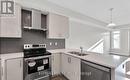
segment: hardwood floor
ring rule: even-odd
[[[60,75],[59,75],[52,77],[52,79],[50,80],[67,80],[64,76]]]

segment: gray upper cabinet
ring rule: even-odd
[[[48,35],[47,33],[48,38],[55,38],[60,39],[64,39],[69,37],[69,18],[65,16],[60,15],[52,13],[49,13],[47,18],[48,22],[48,26],[47,24],[48,30]]]
[[[41,18],[41,28],[43,29],[47,29],[47,14],[49,13],[43,13],[42,11]]]
[[[42,12],[40,10],[28,8],[23,8],[22,11],[22,24],[23,28],[28,29],[39,30],[43,30],[43,32],[46,28],[46,17],[47,15],[42,14]]]
[[[30,10],[22,9],[22,25],[24,28],[28,28],[32,27],[32,11]]]
[[[29,29],[38,30],[47,31],[47,38],[62,39],[68,38],[69,36],[69,19],[68,17],[52,13],[44,12],[43,12],[39,10],[28,8],[24,8],[23,10],[22,8],[22,25],[25,29]]]
[[[21,38],[22,37],[21,26],[21,6],[17,4],[15,4],[15,6],[14,10],[15,8],[14,12],[15,10],[14,15],[10,16],[11,15],[4,16],[2,15],[0,19],[1,20],[0,29],[0,37],[15,38]]]

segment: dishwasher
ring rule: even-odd
[[[103,66],[90,62],[82,60],[81,63],[81,80],[111,80],[111,69],[107,67]]]
[[[2,79],[1,68],[1,58],[0,61],[0,80],[2,80],[1,77]]]

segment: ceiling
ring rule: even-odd
[[[48,1],[56,4],[65,8],[68,8],[74,11],[76,11],[88,16],[92,17],[98,20],[105,22],[105,23],[109,23],[110,21],[110,13],[109,9],[112,8],[114,8],[113,13],[113,22],[117,24],[118,25],[130,24],[130,0],[48,0]]]

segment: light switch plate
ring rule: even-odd
[[[55,42],[55,46],[59,45],[57,44],[59,43]]]

